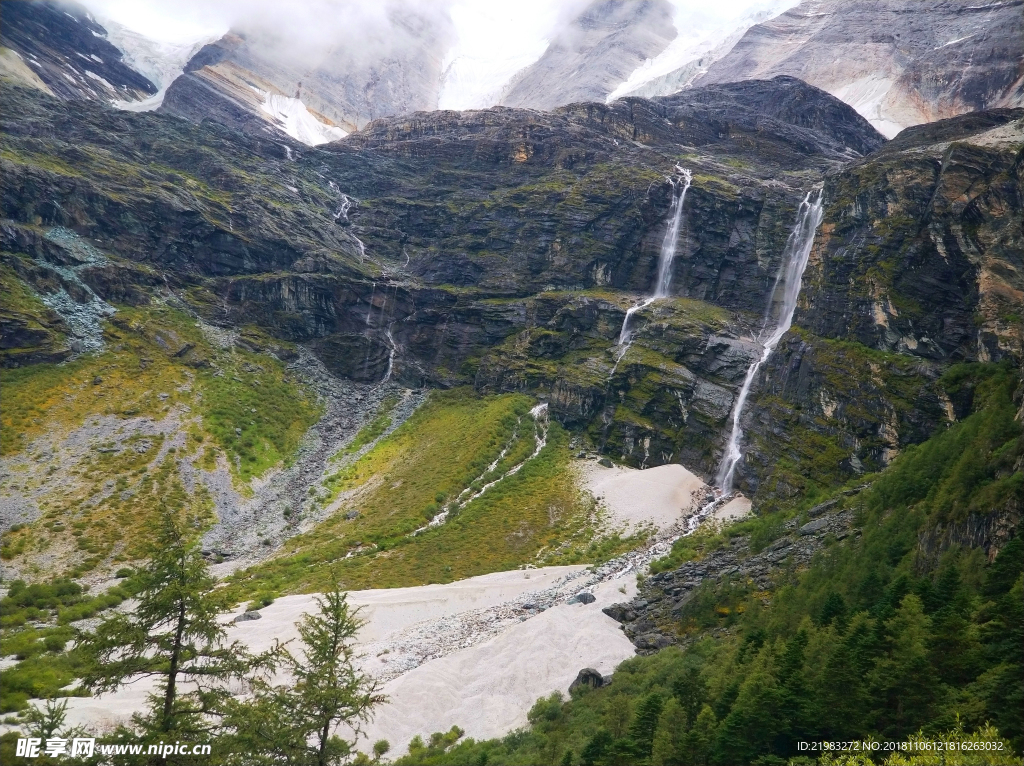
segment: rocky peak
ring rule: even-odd
[[[618,0],[593,0],[567,25],[559,31],[539,60],[518,74],[508,86],[501,100],[502,105],[548,110],[561,105],[581,101],[601,101],[636,68],[662,51],[677,34],[672,22],[672,6],[665,0],[644,0],[637,2]]]
[[[734,47],[694,81],[695,86],[783,75],[795,76],[827,91],[851,105],[890,138],[905,127],[986,108],[1024,106],[1024,4],[1019,0],[1004,2],[975,2],[967,0],[922,3],[911,0],[808,0],[780,15],[750,28]]]
[[[106,101],[131,101],[145,98],[156,93],[156,86],[122,61],[123,53],[106,39],[106,30],[95,21],[85,8],[75,3],[46,1],[5,0],[0,18],[0,44],[5,50],[0,58],[0,74],[63,99],[96,99]]]

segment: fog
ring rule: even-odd
[[[551,41],[589,4],[589,0],[305,0],[283,3],[278,0],[85,0],[84,4],[102,24],[107,19],[151,39],[181,45],[219,37],[231,30],[258,44],[265,55],[313,69],[326,58],[342,52],[346,60],[370,62],[399,53],[405,46],[424,45],[442,52],[438,107],[460,109],[486,107],[498,102],[503,89],[515,74],[539,59]],[[679,37],[655,69],[663,70],[668,59],[676,59],[693,44],[716,37],[715,26],[731,29],[738,19],[754,10],[782,3],[765,0],[719,0],[711,6],[704,0],[672,0]],[[639,77],[646,81],[654,72]]]

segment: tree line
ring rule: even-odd
[[[353,748],[375,706],[384,701],[377,681],[357,668],[354,639],[363,622],[338,585],[316,598],[317,612],[304,615],[298,624],[297,646],[277,642],[266,652],[252,653],[240,641],[231,641],[220,616],[224,610],[192,525],[167,513],[157,536],[150,559],[134,576],[135,608],[107,613],[95,630],[81,635],[76,650],[83,664],[82,687],[98,694],[113,692],[146,678],[156,682],[145,709],[97,740],[106,745],[141,744],[143,753],[79,758],[58,757],[18,758],[14,751],[16,735],[4,735],[1,752],[3,763],[101,763],[173,766],[329,766],[341,763],[377,763],[390,747],[384,740],[375,744],[372,757]],[[81,728],[66,727],[67,702],[51,700],[28,713],[28,735],[42,739],[94,736]],[[149,745],[175,743],[210,744],[210,754],[148,754]]]

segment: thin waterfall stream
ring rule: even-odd
[[[742,455],[741,447],[743,432],[740,424],[742,414],[757,372],[770,356],[785,333],[791,328],[804,273],[814,241],[815,233],[822,219],[823,209],[821,190],[813,193],[809,191],[801,203],[796,222],[788,238],[783,257],[768,303],[763,324],[758,339],[765,334],[772,311],[775,295],[781,282],[783,286],[782,302],[777,325],[761,344],[761,352],[749,367],[732,412],[732,428],[724,456],[718,471],[715,482],[723,496],[731,493],[736,467]]]
[[[682,227],[685,197],[692,181],[692,172],[676,164],[675,169],[678,177],[668,179],[673,188],[673,197],[669,212],[669,223],[660,249],[658,271],[653,293],[640,303],[629,308],[626,312],[617,345],[616,361],[608,378],[614,375],[619,363],[624,356],[632,342],[631,322],[634,315],[660,298],[668,297],[672,278],[672,266],[676,253],[679,234]]]

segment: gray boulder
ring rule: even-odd
[[[805,536],[815,534],[828,526],[828,518],[817,518],[803,525],[799,530],[800,534]]]

